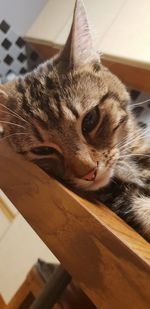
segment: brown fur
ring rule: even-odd
[[[150,148],[144,139],[144,133],[137,125],[129,104],[129,96],[124,86],[119,79],[102,66],[97,58],[93,59],[82,64],[73,66],[73,55],[71,55],[71,68],[66,59],[62,60],[63,53],[42,65],[33,72],[28,74],[0,87],[0,119],[3,120],[4,136],[16,152],[20,153],[27,159],[37,164],[47,172],[62,181],[80,189],[88,191],[97,191],[96,198],[104,202],[148,239],[150,239],[150,191],[149,187],[150,181],[150,174],[149,170],[150,162]],[[82,129],[83,119],[96,105],[99,111],[99,120],[97,126],[88,134],[84,134]],[[88,181],[82,178],[93,169],[97,169],[97,177],[92,181]],[[46,155],[39,153],[40,149],[36,147],[52,147],[52,153],[46,153],[49,148],[45,148]],[[76,55],[75,64],[78,59]],[[68,43],[67,47],[72,45]]]

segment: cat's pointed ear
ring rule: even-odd
[[[64,63],[65,67],[67,67],[71,68],[75,66],[79,66],[92,61],[100,61],[99,53],[95,50],[89,25],[87,16],[85,8],[83,3],[82,0],[76,0],[76,1],[71,29],[66,43],[62,51],[61,51],[59,59]]]

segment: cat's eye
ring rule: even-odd
[[[83,119],[82,124],[82,130],[84,134],[88,134],[89,133],[98,125],[100,117],[100,114],[98,106],[97,106],[91,110],[91,111],[87,113]]]
[[[31,152],[34,154],[44,156],[50,155],[56,152],[56,150],[54,148],[45,146],[41,146],[43,147],[36,147],[31,149]]]

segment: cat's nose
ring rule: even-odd
[[[91,181],[95,180],[97,172],[97,167],[95,167],[95,168],[88,172],[88,174],[86,174],[86,175],[82,177],[82,179],[87,181]]]

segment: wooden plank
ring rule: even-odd
[[[6,305],[3,298],[1,294],[0,295],[0,309],[5,309],[6,307]]]
[[[133,308],[133,303],[135,308],[149,308],[150,302],[150,295],[149,291],[150,281],[150,246],[146,241],[103,205],[96,205],[84,200],[65,188],[60,184],[46,175],[43,171],[16,156],[11,153],[7,147],[1,143],[0,146],[0,186],[40,237],[61,262],[97,307],[98,308]]]
[[[150,90],[150,69],[149,69],[133,66],[132,62],[131,65],[123,63],[122,63],[120,59],[120,64],[114,57],[110,58],[104,55],[103,55],[102,59],[102,63],[108,68],[112,71],[111,72],[118,76],[122,81],[125,85],[132,87],[139,90],[149,92]],[[48,45],[40,43],[32,42],[32,45],[39,53],[41,55],[45,58],[43,59],[48,59],[50,58],[58,52],[60,47],[58,46]]]
[[[38,43],[38,44],[33,41],[29,42],[30,44],[33,48],[34,49],[40,54],[38,55],[41,55],[45,60],[49,59],[59,52],[59,48],[57,47],[55,47],[51,45],[45,45],[41,43]]]
[[[129,65],[117,62],[116,59],[111,59],[107,58],[104,54],[103,60],[102,58],[102,63],[111,70],[111,72],[118,76],[122,81],[125,85],[132,87],[139,90],[149,92],[150,90],[150,67],[149,69],[133,66],[133,64]]]

